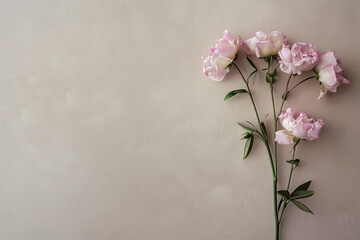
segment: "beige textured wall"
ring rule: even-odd
[[[352,84],[340,87],[338,93],[329,95],[321,101],[316,100],[319,90],[315,81],[304,84],[300,91],[292,96],[287,104],[324,120],[326,125],[320,140],[302,145],[297,151],[303,163],[294,174],[294,185],[312,178],[316,196],[304,201],[315,211],[314,217],[291,207],[287,210],[283,232],[284,240],[317,239],[336,240],[341,239],[358,240],[360,235],[360,156],[358,119],[360,115],[359,73],[360,1],[268,1],[218,1],[64,0],[60,1],[38,0],[1,0],[0,5],[0,153],[0,240],[90,240],[111,239],[134,240],[212,240],[273,239],[272,187],[270,167],[262,145],[256,141],[253,154],[245,161],[241,160],[243,143],[239,140],[243,131],[236,125],[236,121],[255,120],[247,99],[243,96],[223,103],[224,94],[242,85],[234,70],[219,84],[202,75],[201,53],[209,49],[226,28],[244,38],[250,37],[254,31],[277,29],[284,31],[290,41],[311,42],[321,50],[336,49]],[[260,104],[269,104],[269,91],[261,78],[253,87]],[[282,155],[280,180],[284,182],[288,172],[288,166],[282,162],[288,158],[289,147],[281,147]],[[261,106],[263,118],[271,109]]]

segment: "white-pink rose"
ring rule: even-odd
[[[327,93],[327,91],[336,92],[338,86],[342,84],[349,84],[351,81],[347,80],[344,72],[341,67],[341,63],[339,59],[335,58],[334,51],[326,51],[320,55],[320,60],[316,67],[317,77],[321,84],[320,94],[318,98],[319,99]]]
[[[276,55],[280,49],[281,49],[283,44],[286,44],[287,40],[286,41],[286,36],[281,32],[277,30],[273,31],[272,31],[268,34],[261,32],[260,31],[255,33],[253,37],[245,41],[244,40],[243,49],[247,54],[253,54],[257,56],[258,58],[263,57],[267,57],[269,56]]]
[[[229,71],[228,66],[234,59],[238,52],[239,46],[244,41],[239,37],[233,38],[228,30],[225,30],[223,38],[216,41],[216,45],[210,49],[210,53],[204,53],[202,57],[204,62],[203,69],[204,74],[212,79],[216,81],[221,81]]]
[[[290,74],[300,74],[304,71],[310,70],[318,63],[319,59],[319,53],[317,49],[311,44],[307,43],[295,43],[290,49],[289,45],[283,47],[279,53],[279,57],[280,69],[284,72]]]
[[[275,137],[275,141],[280,144],[290,144],[294,143],[294,137],[304,140],[312,141],[319,138],[321,129],[325,123],[320,119],[315,122],[312,118],[308,118],[306,114],[302,112],[298,112],[294,111],[289,107],[286,112],[282,112],[279,117],[279,121],[285,130],[277,131]]]

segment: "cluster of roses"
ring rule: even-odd
[[[337,87],[342,84],[346,84],[351,83],[346,78],[341,66],[340,60],[336,58],[333,51],[325,51],[321,54],[311,43],[295,43],[291,46],[287,44],[287,38],[281,31],[272,31],[268,34],[261,32],[256,32],[253,37],[244,41],[239,37],[233,38],[227,29],[222,39],[217,40],[215,46],[211,48],[210,53],[204,53],[202,58],[204,62],[203,71],[205,75],[216,81],[221,81],[229,71],[228,67],[238,55],[238,51],[241,50],[247,54],[254,55],[258,58],[266,59],[270,57],[274,58],[278,61],[280,70],[285,73],[293,75],[299,75],[303,72],[312,70],[315,74],[315,78],[320,82],[320,94],[318,100],[325,95],[327,91],[336,92]],[[276,133],[275,141],[280,144],[290,144],[294,142],[294,137],[300,139],[312,141],[318,138],[323,124],[322,120],[315,121],[307,116],[305,113],[298,113],[289,108],[286,112],[282,112],[279,117],[279,121],[285,129],[277,132]]]

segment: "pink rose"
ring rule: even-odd
[[[238,52],[239,46],[244,41],[239,37],[235,39],[233,38],[228,30],[225,30],[223,38],[216,41],[216,45],[210,49],[210,53],[204,53],[202,57],[204,62],[203,69],[204,74],[212,79],[216,81],[221,81],[229,71],[228,66],[234,59]]]
[[[290,74],[301,74],[302,71],[307,71],[312,69],[316,65],[319,60],[319,54],[316,48],[311,45],[313,44],[303,43],[295,43],[290,49],[289,45],[283,47],[279,53],[279,57],[280,69],[284,72]]]
[[[320,94],[318,98],[319,99],[327,93],[327,91],[336,92],[338,86],[342,84],[349,84],[351,81],[347,80],[344,72],[341,67],[341,61],[334,56],[334,51],[326,51],[320,55],[320,60],[316,67],[317,75],[317,79],[321,82],[321,87]]]
[[[285,130],[280,130],[276,132],[275,141],[280,144],[292,144],[294,141],[294,137],[304,140],[312,141],[319,138],[321,128],[324,124],[322,120],[320,119],[316,121],[310,118],[308,118],[306,114],[302,112],[299,113],[294,111],[289,107],[286,112],[282,112],[279,117],[279,121]]]
[[[286,36],[281,32],[277,30],[273,31],[272,31],[267,35],[266,33],[262,32],[256,32],[253,37],[245,41],[244,40],[243,49],[247,54],[253,54],[257,56],[258,58],[263,57],[267,57],[272,55],[276,55],[279,50],[281,49],[283,44],[286,44],[287,40],[286,41]]]

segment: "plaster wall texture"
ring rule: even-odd
[[[360,149],[359,144],[360,90],[359,79],[360,1],[304,1],[233,1],[225,0],[221,1],[71,0],[1,0],[0,5],[0,172],[0,239],[9,240],[91,240],[110,239],[133,240],[214,240],[273,239],[272,179],[270,166],[261,142],[256,141],[251,156],[243,162],[243,143],[240,139],[243,131],[235,122],[255,119],[248,99],[240,96],[223,103],[223,96],[231,90],[244,87],[234,68],[221,84],[203,76],[201,54],[209,50],[225,29],[246,39],[256,31],[282,30],[288,37],[289,42],[312,42],[319,50],[334,49],[352,83],[318,101],[319,88],[315,81],[302,85],[301,90],[292,95],[286,105],[307,112],[311,117],[324,119],[325,125],[320,140],[302,144],[297,151],[302,163],[294,175],[294,186],[311,179],[316,195],[304,201],[315,213],[314,217],[302,212],[293,206],[288,208],[282,230],[283,240],[317,239],[336,240],[360,240]],[[262,117],[271,112],[268,89],[262,74],[253,87]],[[280,188],[284,187],[289,168],[286,162],[290,148],[280,146]],[[285,84],[284,75],[275,92],[279,97]],[[244,64],[244,55],[237,60],[238,65]]]

